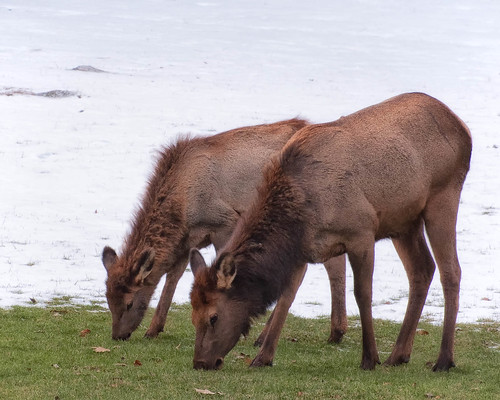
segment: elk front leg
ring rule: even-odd
[[[156,338],[160,332],[163,332],[167,316],[176,287],[185,269],[186,264],[182,264],[180,267],[171,272],[167,273],[165,285],[163,289],[156,309],[153,318],[149,327],[145,334],[145,337],[150,338]]]
[[[266,325],[267,331],[261,347],[258,354],[254,359],[251,364],[252,367],[271,366],[278,343],[278,341],[290,307],[295,297],[296,293],[302,282],[308,265],[304,264],[305,265],[297,269],[291,279],[290,285],[282,294],[277,303],[272,315],[268,322],[269,326]]]
[[[255,339],[254,346],[257,347],[261,347],[269,331],[275,313],[276,307],[275,308],[272,312],[265,325],[264,328],[256,340]]]
[[[346,280],[346,259],[344,254],[333,258],[324,263],[324,266],[329,278],[331,294],[331,332],[327,342],[331,343],[340,343],[347,329],[347,323],[345,295]],[[273,310],[263,330],[253,345],[260,347],[263,343],[268,332],[275,314],[275,310]]]
[[[346,288],[346,259],[345,254],[332,258],[324,263],[329,279],[331,292],[331,333],[328,342],[340,343],[347,329],[346,302],[345,290]]]
[[[372,313],[372,288],[373,276],[374,254],[374,239],[370,240],[358,240],[356,248],[348,251],[349,260],[353,271],[354,283],[354,293],[360,314],[362,329],[362,343],[363,349],[362,354],[361,369],[370,370],[374,369],[376,364],[380,364],[374,333]]]

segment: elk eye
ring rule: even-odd
[[[218,319],[218,315],[217,314],[213,314],[210,318],[210,323],[213,328]]]
[[[133,305],[133,302],[129,302],[131,303],[128,303],[126,307],[127,309],[128,312],[132,307]]]

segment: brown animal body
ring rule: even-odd
[[[442,103],[424,94],[414,93],[401,95],[331,123],[308,126],[296,133],[264,173],[264,181],[252,206],[239,222],[228,242],[210,268],[203,268],[204,261],[193,250],[192,265],[195,279],[191,293],[192,317],[196,330],[194,368],[217,369],[222,367],[224,357],[249,328],[252,318],[260,314],[293,284],[304,263],[322,262],[346,252],[353,270],[354,292],[361,316],[363,344],[361,368],[372,370],[379,361],[374,335],[371,309],[374,244],[378,239],[391,238],[407,272],[410,286],[408,306],[398,339],[386,364],[397,365],[409,361],[416,329],[436,266],[424,238],[424,226],[440,272],[445,302],[445,313],[441,348],[434,370],[447,370],[454,365],[454,333],[457,313],[461,272],[456,250],[456,221],[460,194],[469,166],[472,146],[470,134],[464,123]],[[274,354],[261,355],[254,365],[270,365]]]
[[[161,152],[141,205],[136,213],[131,230],[126,238],[120,257],[110,247],[104,247],[102,259],[108,273],[106,295],[112,315],[112,338],[126,340],[142,321],[152,295],[162,276],[167,273],[166,283],[150,326],[146,333],[146,337],[156,337],[163,329],[176,286],[187,265],[190,248],[207,246],[212,242],[217,250],[227,241],[241,213],[247,209],[255,193],[264,166],[283,146],[293,134],[307,124],[304,120],[293,119],[272,124],[240,128],[206,138],[183,139]],[[332,340],[339,341],[346,328],[347,322],[345,312],[345,284],[342,280],[331,281],[338,286],[332,297]],[[344,276],[345,260],[338,258],[324,264],[330,276]],[[286,311],[295,293],[291,293],[289,298],[285,298],[279,302]],[[273,329],[270,321],[263,335],[263,342],[268,331]],[[281,321],[276,318],[275,325]]]

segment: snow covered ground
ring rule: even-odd
[[[151,168],[156,149],[184,132],[207,135],[236,127],[299,116],[323,123],[405,91],[423,91],[445,102],[470,126],[474,141],[472,164],[464,189],[457,230],[459,254],[463,271],[459,322],[500,319],[500,137],[500,3],[493,0],[422,1],[418,2],[359,0],[350,2],[325,0],[302,2],[290,0],[263,1],[219,0],[193,1],[146,0],[139,2],[115,0],[66,1],[62,0],[1,0],[0,13],[0,307],[28,304],[34,298],[39,304],[56,296],[70,296],[81,302],[104,300],[105,271],[99,257],[104,244],[119,248]],[[406,306],[407,279],[390,241],[377,243],[374,294],[374,317],[401,320]],[[325,269],[311,265],[291,311],[308,317],[329,313],[330,295]],[[423,314],[441,322],[443,299],[437,272]],[[174,301],[187,302],[192,278],[188,271],[180,282]],[[352,292],[352,274],[348,268],[348,313],[358,313]],[[77,66],[91,66],[101,72]]]

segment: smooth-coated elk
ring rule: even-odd
[[[306,121],[294,119],[271,124],[241,128],[204,138],[180,139],[177,143],[161,152],[141,203],[119,257],[111,247],[104,247],[102,257],[103,263],[107,270],[106,294],[112,317],[112,338],[126,340],[142,321],[153,293],[163,275],[167,274],[165,285],[152,321],[146,333],[146,337],[156,337],[163,329],[176,286],[186,267],[191,247],[203,247],[213,243],[217,250],[227,241],[240,216],[248,207],[255,193],[264,166],[283,146],[294,133],[307,125]],[[332,315],[331,340],[339,341],[347,327],[345,307],[345,282],[336,277],[345,277],[345,259],[340,257],[326,262],[325,267],[332,278]],[[280,318],[272,318],[265,330],[261,341],[265,342],[268,332],[277,330],[272,326],[281,323]],[[294,296],[278,301],[278,309],[287,310]]]
[[[253,318],[259,315],[282,294],[288,291],[306,263],[322,262],[336,256],[347,253],[353,272],[355,297],[359,308],[362,327],[362,369],[373,369],[379,360],[373,328],[371,304],[375,241],[385,238],[391,238],[407,272],[410,288],[407,310],[398,338],[386,365],[397,365],[409,361],[417,326],[436,266],[424,238],[424,226],[440,272],[445,302],[444,326],[440,352],[434,370],[445,371],[454,365],[454,335],[458,305],[461,272],[456,249],[456,222],[461,190],[469,168],[472,145],[468,128],[450,109],[436,99],[421,93],[412,93],[398,96],[330,123],[308,126],[297,132],[264,172],[264,180],[252,205],[237,225],[231,237],[210,268],[204,268],[204,262],[194,250],[191,259],[195,278],[191,292],[192,320],[196,330],[194,368],[217,369],[222,367],[224,357],[237,342],[241,334],[246,334]],[[260,355],[253,365],[270,365],[275,354]]]

